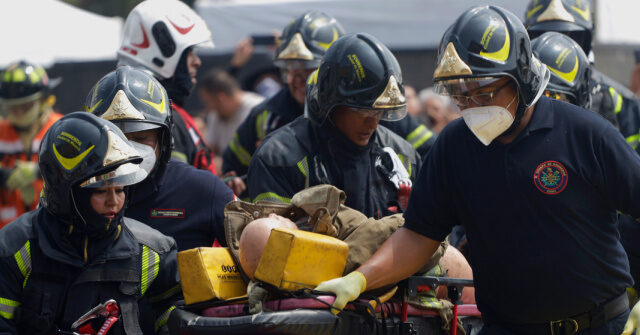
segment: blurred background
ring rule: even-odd
[[[183,0],[205,19],[212,33],[215,49],[200,54],[204,66],[198,71],[199,77],[212,67],[227,68],[238,41],[249,35],[268,35],[282,30],[291,19],[306,10],[315,9],[331,14],[343,25],[347,32],[367,32],[377,37],[393,51],[401,65],[405,81],[418,90],[430,86],[439,41],[444,31],[462,11],[472,6],[490,3],[507,9],[519,16],[523,17],[528,0],[395,0],[319,0],[305,1],[281,0]],[[3,32],[0,36],[0,69],[16,59],[25,59],[42,64],[49,71],[50,77],[60,77],[64,79],[55,91],[57,98],[56,108],[62,113],[80,110],[85,96],[95,82],[116,67],[115,53],[119,45],[122,25],[126,16],[140,0],[2,0],[0,4],[0,26]],[[631,71],[635,65],[634,50],[640,47],[640,35],[634,21],[640,10],[640,1],[612,0],[595,0],[593,6],[596,28],[594,48],[596,68],[623,84],[628,85]],[[235,75],[244,87],[260,72],[271,67],[272,49],[266,46],[255,45],[252,59]],[[192,94],[186,106],[190,112],[197,112],[203,108],[197,94]]]

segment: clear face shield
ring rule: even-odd
[[[455,104],[462,110],[473,104],[477,106],[489,106],[493,105],[495,96],[504,88],[511,84],[512,80],[507,77],[480,77],[476,78],[465,78],[446,80],[436,83],[434,91],[438,94],[450,97]]]
[[[141,182],[147,177],[148,173],[137,164],[131,163],[125,163],[115,169],[103,174],[94,176],[84,181],[80,185],[81,188],[119,187],[122,187],[132,185]]]
[[[389,121],[396,121],[400,120],[406,116],[407,112],[406,104],[405,105],[393,108],[368,109],[364,108],[351,107],[347,106],[342,109],[349,112],[357,113],[365,117],[375,118],[380,120]]]
[[[294,60],[276,60],[275,65],[280,68],[281,72],[281,78],[283,82],[290,84],[296,80],[300,80],[301,82],[305,83],[310,74],[320,65],[320,61]]]

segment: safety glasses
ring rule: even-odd
[[[456,105],[462,109],[468,106],[472,101],[475,105],[482,106],[492,105],[495,96],[504,88],[508,86],[513,82],[510,79],[499,85],[498,82],[505,77],[493,78],[495,77],[482,77],[480,78],[468,78],[449,80],[436,84],[436,92],[439,94],[449,96]]]

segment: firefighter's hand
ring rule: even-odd
[[[632,334],[634,330],[638,330],[640,326],[640,303],[636,303],[636,304],[631,311],[628,319],[625,325],[622,335],[630,335]]]
[[[235,171],[230,171],[230,172],[224,175],[223,178],[223,182],[233,191],[236,196],[240,196],[246,189],[246,185],[244,181],[240,177],[236,176],[236,175]]]
[[[357,271],[354,271],[346,276],[326,281],[319,284],[315,289],[317,291],[331,292],[335,294],[336,298],[333,305],[334,309],[331,309],[331,313],[336,314],[345,307],[347,303],[356,299],[366,288],[366,279],[362,273]]]
[[[6,187],[10,189],[21,189],[31,185],[38,177],[39,173],[37,163],[33,162],[24,162],[20,161],[16,163],[16,167],[10,172],[6,182]]]

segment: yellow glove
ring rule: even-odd
[[[636,303],[636,304],[631,311],[628,319],[625,325],[622,335],[630,335],[632,334],[634,330],[638,330],[640,326],[640,303]]]
[[[366,288],[366,279],[362,273],[355,270],[346,276],[326,281],[319,284],[315,289],[317,291],[331,292],[335,294],[336,298],[333,306],[336,309],[331,309],[332,314],[336,314],[345,307],[347,303],[356,299]]]
[[[30,185],[37,179],[38,175],[38,165],[34,162],[30,162],[18,161],[15,168],[10,172],[8,177],[6,181],[6,187],[10,189],[19,189],[24,188]]]

